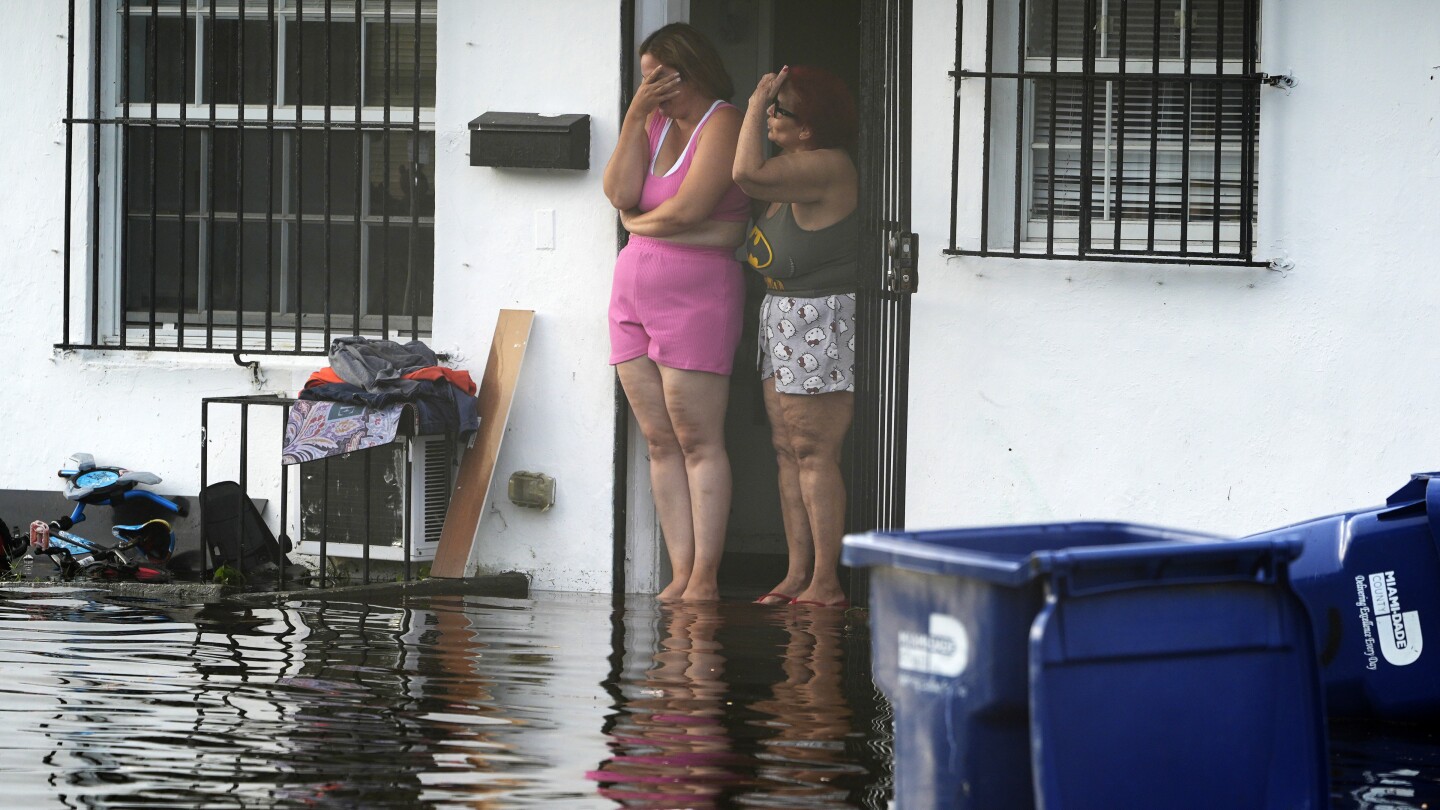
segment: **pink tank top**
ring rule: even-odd
[[[639,205],[640,211],[650,211],[677,194],[692,164],[695,145],[703,128],[714,111],[722,105],[729,107],[734,106],[717,99],[698,124],[674,166],[664,175],[655,175],[655,164],[661,146],[673,123],[672,119],[659,114],[652,116],[648,132],[651,155],[651,160],[646,172]],[[733,180],[709,218],[720,221],[746,221],[750,214],[750,200]]]

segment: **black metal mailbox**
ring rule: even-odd
[[[526,168],[589,169],[590,125],[588,114],[543,115],[534,113],[487,112],[468,123],[471,131],[470,166]]]

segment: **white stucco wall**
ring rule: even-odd
[[[0,28],[0,76],[5,76],[7,103],[0,106],[6,144],[0,157],[0,287],[5,290],[0,338],[5,342],[7,393],[2,399],[5,425],[0,431],[0,489],[60,490],[55,472],[73,451],[92,452],[99,462],[155,471],[165,479],[161,492],[196,492],[199,482],[200,398],[257,392],[249,371],[236,366],[227,354],[210,357],[128,353],[59,355],[51,348],[61,339],[64,230],[64,128],[67,58],[67,3],[34,1],[7,8],[7,24]],[[268,368],[270,383],[288,391],[293,385],[281,368]],[[85,177],[84,149],[77,151],[76,177]],[[39,516],[2,515],[11,524]],[[76,222],[84,228],[83,208]]]
[[[1440,284],[1434,260],[1440,228],[1440,18],[1424,0],[1382,4],[1357,15],[1333,2],[1303,9],[1284,3],[1264,3],[1262,58],[1267,73],[1294,73],[1298,88],[1262,90],[1258,257],[1289,255],[1296,267],[1286,274],[1264,270],[942,257],[948,226],[950,119],[955,28],[953,3],[917,2],[915,54],[915,224],[923,244],[921,292],[914,299],[907,523],[912,527],[1084,519],[1117,519],[1242,534],[1348,507],[1379,503],[1414,471],[1440,469],[1440,437],[1429,429],[1440,387],[1431,371],[1440,355],[1431,327]],[[963,206],[978,205],[979,177],[961,177]],[[967,13],[967,32],[982,29],[983,2]]]
[[[475,559],[481,569],[530,571],[535,588],[608,591],[611,585],[614,442],[614,375],[609,365],[605,312],[616,245],[616,220],[601,191],[601,176],[618,131],[620,18],[618,3],[581,0],[515,3],[496,0],[441,0],[437,92],[437,247],[436,344],[468,347],[472,368],[481,369],[499,308],[534,309],[536,316],[492,490],[492,509],[483,517]],[[590,171],[495,169],[469,166],[469,121],[485,111],[591,115]],[[557,504],[545,513],[513,506],[505,497],[505,478],[518,469],[545,472],[557,480]],[[554,211],[554,249],[536,249],[536,211]]]
[[[438,42],[436,285],[433,348],[454,353],[459,366],[481,376],[499,308],[534,309],[537,315],[474,562],[479,571],[518,569],[532,574],[536,588],[608,591],[611,583],[613,434],[613,373],[608,366],[604,311],[615,248],[615,219],[600,191],[600,174],[618,128],[620,17],[618,3],[582,0],[512,3],[483,0],[440,0]],[[91,451],[100,463],[152,470],[164,476],[163,492],[194,493],[200,484],[200,398],[295,391],[324,360],[245,356],[262,362],[260,383],[225,355],[87,352],[59,356],[51,349],[61,336],[66,25],[65,2],[27,2],[10,9],[0,39],[0,67],[10,89],[3,109],[7,145],[0,157],[0,275],[10,296],[1,308],[7,352],[6,427],[0,431],[0,490],[59,490],[54,473],[73,451]],[[589,172],[495,170],[468,166],[468,121],[486,110],[592,114],[592,158]],[[544,514],[515,507],[505,499],[505,481],[516,470],[541,471],[557,478],[557,505]],[[211,479],[235,476],[235,420],[215,414]],[[272,476],[279,444],[262,440],[251,451],[252,476]],[[536,250],[535,217],[538,209],[554,211],[554,248]],[[79,149],[76,173],[83,178],[85,151]],[[12,524],[36,516],[2,516]],[[266,460],[262,449],[274,445],[276,456]]]

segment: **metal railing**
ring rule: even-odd
[[[63,331],[58,347],[322,355],[335,334],[417,338],[428,332],[433,301],[435,0],[69,0]],[[77,89],[77,62],[90,65],[88,88]],[[84,5],[90,6],[88,31],[76,31]]]
[[[290,578],[288,553],[293,552],[316,556],[318,572],[310,583],[321,588],[353,583],[349,577],[339,582],[332,581],[329,548],[329,458],[306,462],[320,468],[321,490],[318,526],[306,526],[303,486],[301,490],[302,503],[297,534],[302,538],[313,534],[318,542],[315,549],[286,548],[285,538],[290,527],[289,509],[292,465],[279,464],[278,546],[274,549],[276,567],[273,581],[246,576],[243,550],[247,543],[238,542],[237,559],[229,563],[248,588],[263,590],[272,583],[276,591],[305,587],[306,583]],[[211,482],[211,407],[215,405],[238,406],[238,496],[242,502],[236,504],[236,513],[243,515],[250,488],[251,407],[278,408],[281,435],[285,432],[294,398],[271,395],[241,395],[229,397],[210,397],[201,400],[201,442],[200,483],[202,494]],[[400,535],[398,539],[402,549],[399,570],[400,581],[408,582],[420,578],[419,560],[413,558],[413,524],[409,510],[415,509],[411,460],[407,453],[403,463],[403,513],[399,515]],[[373,516],[370,487],[361,487],[361,503],[344,505],[364,515],[359,535],[361,584],[372,583]],[[201,540],[203,572],[212,572],[216,567],[212,553],[213,539],[208,537],[202,503]],[[363,481],[370,482],[371,451],[356,451],[364,467]]]
[[[908,418],[910,298],[915,289],[914,253],[910,223],[911,177],[909,164],[912,0],[867,0],[862,7],[862,76],[876,77],[862,83],[860,98],[860,132],[859,153],[861,237],[861,281],[857,294],[856,377],[849,531],[904,528]],[[907,244],[905,256],[897,247]]]
[[[965,2],[960,2],[957,15],[952,187],[949,255],[1057,258],[1128,262],[1265,266],[1254,258],[1259,87],[1267,78],[1258,65],[1259,0],[985,0],[983,69],[977,69],[966,45]],[[974,160],[963,138],[962,96],[981,95],[978,220],[962,240],[962,178]],[[982,83],[979,93],[966,93],[967,81]],[[965,200],[965,211],[973,216],[976,206]]]

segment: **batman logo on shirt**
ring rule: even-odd
[[[753,268],[760,270],[770,267],[774,258],[772,249],[758,225],[752,229],[748,240],[747,249],[747,262]]]

